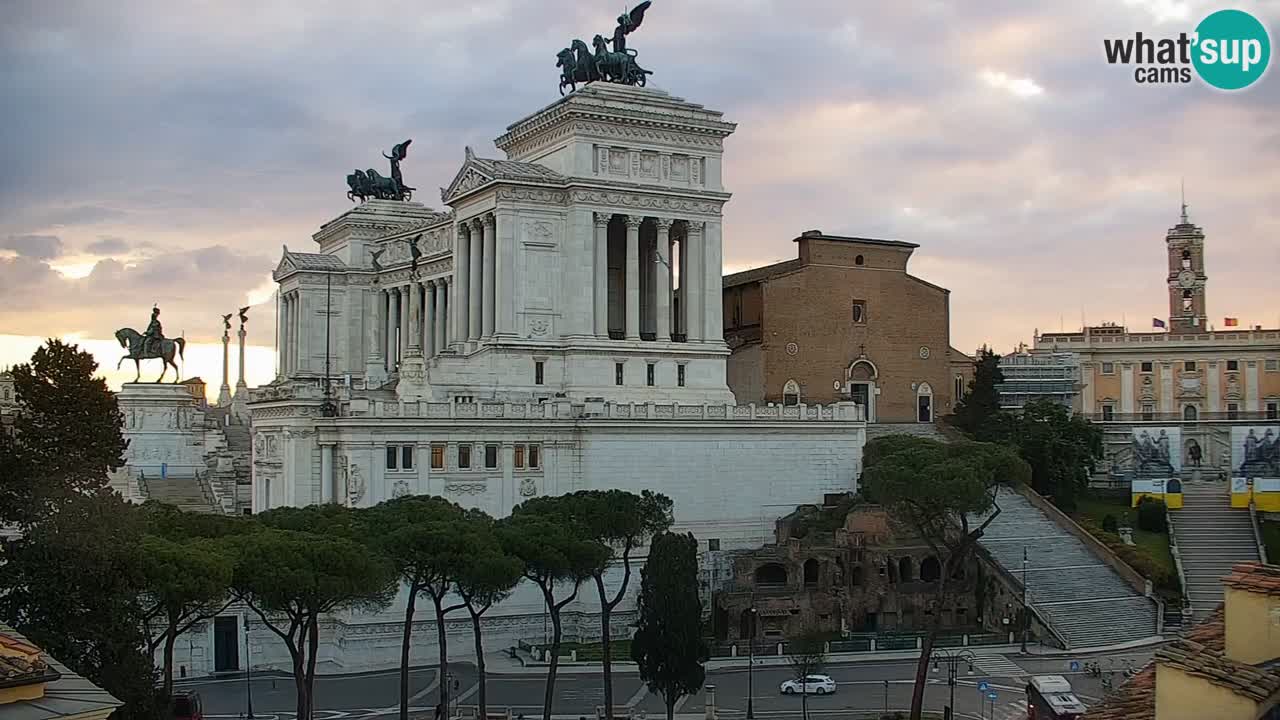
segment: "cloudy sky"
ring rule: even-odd
[[[1005,351],[1034,332],[1124,319],[1136,330],[1165,315],[1163,236],[1177,218],[1179,182],[1185,177],[1192,218],[1208,233],[1209,315],[1274,326],[1280,319],[1280,83],[1275,70],[1248,91],[1225,95],[1201,84],[1145,86],[1103,60],[1103,37],[1177,34],[1222,5],[1188,0],[901,0],[657,0],[632,41],[658,87],[723,111],[740,129],[726,144],[725,271],[730,272],[792,257],[792,236],[807,228],[920,243],[911,272],[952,290],[953,345],[968,351],[985,342]],[[24,360],[44,336],[60,335],[80,340],[111,370],[121,354],[110,335],[120,325],[144,329],[152,302],[163,307],[166,332],[192,340],[186,371],[218,382],[220,314],[251,303],[249,382],[264,382],[272,376],[273,304],[269,276],[283,245],[309,251],[316,226],[347,208],[343,177],[352,168],[382,163],[379,152],[408,136],[415,140],[404,175],[420,189],[448,184],[468,143],[489,157],[504,126],[558,97],[555,55],[571,38],[609,32],[621,2],[526,0],[323,2],[130,0],[125,2],[7,2],[0,32],[0,87],[6,108],[0,163],[0,366]],[[1280,0],[1236,2],[1275,28],[1280,24]]]

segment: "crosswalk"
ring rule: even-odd
[[[1025,677],[1029,674],[1021,667],[1003,655],[977,655],[974,664],[976,669],[988,675],[999,677],[1005,677],[1020,678]]]
[[[1027,716],[1027,707],[1025,701],[1009,701],[997,705],[992,714],[988,716],[991,720],[1026,720]]]

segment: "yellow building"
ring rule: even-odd
[[[1276,666],[1280,651],[1280,567],[1254,563],[1235,566],[1225,581],[1225,605],[1186,635],[1158,650],[1154,661],[1087,715],[1083,720],[1253,720],[1271,718],[1280,712],[1280,673]]]
[[[104,720],[123,704],[118,700],[48,656],[11,628],[0,623],[0,720]]]

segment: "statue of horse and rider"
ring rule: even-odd
[[[361,170],[357,169],[346,177],[349,188],[347,196],[353,203],[357,197],[363,202],[370,198],[387,200],[408,201],[412,199],[412,193],[416,188],[409,187],[404,183],[399,163],[406,158],[411,139],[394,146],[391,154],[382,153],[391,162],[391,177],[381,176],[375,169]]]
[[[135,383],[140,377],[140,361],[144,359],[162,359],[164,366],[161,376],[155,382],[162,382],[169,367],[173,367],[175,374],[174,383],[180,380],[179,368],[173,359],[184,357],[185,339],[181,337],[172,339],[164,337],[159,317],[160,311],[158,307],[153,307],[151,319],[145,333],[139,333],[132,328],[121,328],[114,333],[122,348],[128,349],[128,354],[119,360],[117,370],[126,358],[134,360],[136,369]]]
[[[563,96],[566,86],[575,91],[578,83],[587,83],[600,80],[619,84],[645,86],[650,71],[641,68],[636,62],[637,52],[626,46],[626,36],[639,27],[643,20],[645,12],[651,4],[651,0],[646,0],[627,13],[620,15],[611,40],[597,34],[593,39],[594,54],[581,39],[572,40],[571,46],[560,51],[557,56],[557,67],[561,68],[560,92]],[[612,43],[613,51],[607,50]]]

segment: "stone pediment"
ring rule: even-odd
[[[558,186],[564,184],[565,178],[556,172],[536,163],[480,158],[476,156],[470,147],[466,147],[464,162],[449,187],[441,189],[442,202],[447,203],[460,196],[497,181],[508,181],[554,185]]]
[[[279,280],[296,272],[317,271],[324,272],[341,271],[347,269],[346,264],[336,256],[312,253],[303,253],[291,252],[286,245],[283,250],[281,259],[273,273],[273,279]]]

